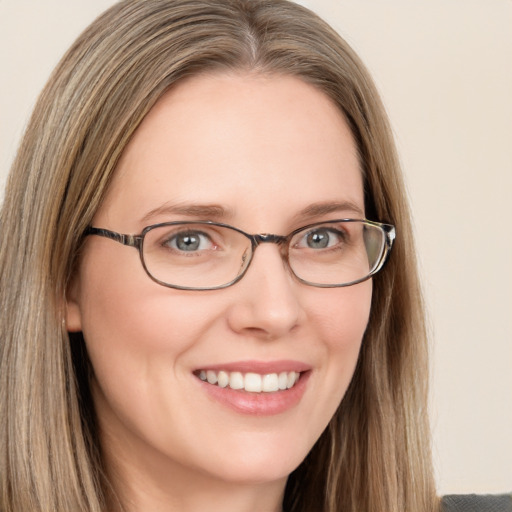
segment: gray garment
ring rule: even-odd
[[[442,512],[512,512],[512,494],[505,494],[501,495],[447,495],[442,498]]]

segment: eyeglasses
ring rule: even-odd
[[[282,257],[291,271],[300,282],[312,286],[328,288],[350,286],[368,279],[382,268],[392,247],[395,236],[395,226],[366,220],[342,219],[311,224],[295,230],[285,236],[270,234],[249,234],[233,226],[209,221],[166,222],[145,227],[140,235],[129,235],[89,226],[84,235],[98,235],[138,249],[143,267],[150,278],[161,285],[182,290],[212,290],[228,287],[239,281],[245,274],[259,245],[265,243],[273,243],[280,246]]]

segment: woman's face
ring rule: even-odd
[[[143,269],[137,250],[100,236],[89,236],[68,298],[68,330],[82,330],[94,372],[92,387],[104,451],[121,473],[140,472],[146,478],[160,479],[185,473],[219,481],[245,483],[281,481],[303,460],[334,414],[351,380],[369,315],[372,287],[370,280],[347,288],[317,288],[300,283],[287,269],[277,244],[260,245],[243,280],[228,288],[208,291],[186,291],[163,287],[150,279]],[[149,113],[125,150],[105,200],[94,219],[93,226],[136,235],[147,225],[169,221],[210,220],[228,223],[250,233],[284,234],[315,221],[364,217],[363,186],[355,144],[341,113],[321,91],[293,77],[222,74],[190,78],[166,94]],[[299,381],[289,390],[259,393],[223,387],[202,381],[200,371],[264,375],[299,372]]]

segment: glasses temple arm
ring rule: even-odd
[[[141,236],[133,235],[122,234],[105,229],[102,228],[88,227],[85,232],[85,235],[96,235],[104,237],[115,241],[127,246],[139,248],[142,238]]]

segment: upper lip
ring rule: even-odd
[[[245,360],[226,363],[214,364],[209,364],[197,368],[197,370],[205,370],[235,372],[247,373],[268,374],[294,371],[299,373],[310,370],[312,366],[303,362],[292,360],[259,361],[255,360]]]

